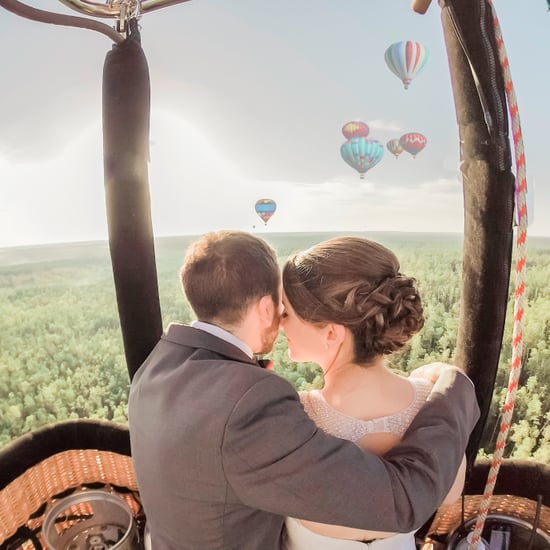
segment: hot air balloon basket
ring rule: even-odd
[[[531,548],[550,548],[550,507],[544,506],[539,506],[537,502],[527,498],[510,495],[493,495],[489,508],[482,537],[486,541],[491,540],[491,531],[507,533],[508,539],[512,538],[511,544],[506,548],[519,548],[520,541],[525,542],[526,549],[535,531],[537,543]],[[437,513],[428,531],[427,542],[435,541],[433,548],[440,548],[436,542],[445,541],[444,548],[457,549],[467,548],[466,537],[473,531],[483,499],[483,495],[466,495],[462,504],[461,498],[454,504],[440,508]]]
[[[108,535],[108,543],[98,545],[103,548],[140,548],[145,522],[130,452],[128,431],[125,426],[89,420],[78,420],[58,423],[21,437],[0,451],[0,550],[64,547],[76,550],[90,546],[82,542],[56,546],[46,541],[44,531],[50,516],[50,537],[75,532],[80,521],[82,526],[91,521],[94,512],[98,515],[108,510],[130,517],[125,532],[118,530],[124,544],[117,542],[108,528],[113,526],[96,522],[94,529],[103,531],[93,538],[91,528],[86,529],[88,540],[97,548],[100,536]],[[74,511],[70,514],[60,515],[52,520],[52,512],[63,507],[62,502],[67,502],[67,508]],[[86,534],[80,527],[81,534]]]
[[[427,542],[423,549],[441,548],[463,550],[468,546],[467,538],[475,528],[482,504],[489,502],[482,537],[492,548],[505,548],[511,550],[518,548],[533,550],[550,549],[550,466],[530,460],[504,459],[501,464],[491,498],[484,496],[486,483],[491,471],[492,463],[487,459],[480,459],[475,462],[467,478],[464,497],[447,506],[443,506],[438,510],[427,529],[423,527],[420,531],[427,534]]]

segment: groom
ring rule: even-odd
[[[327,435],[308,418],[291,384],[258,364],[253,355],[270,352],[277,336],[281,306],[281,279],[275,251],[264,241],[245,232],[222,231],[205,235],[190,247],[181,270],[182,287],[198,319],[192,326],[172,324],[133,379],[129,400],[129,418],[132,452],[139,487],[154,550],[278,550],[285,516],[378,531],[405,532],[419,528],[440,504],[452,484],[462,458],[469,435],[479,415],[473,387],[468,378],[451,367],[442,372],[426,405],[414,420],[401,442],[382,458],[361,450],[353,443]]]

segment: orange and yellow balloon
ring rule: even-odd
[[[345,124],[342,128],[342,133],[346,139],[350,139],[360,137],[367,137],[370,131],[369,126],[365,123],[361,121],[350,121]]]

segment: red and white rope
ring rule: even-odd
[[[495,449],[482,500],[477,521],[470,539],[469,550],[477,550],[481,537],[498,474],[502,461],[505,446],[511,424],[522,364],[523,340],[523,332],[525,308],[526,239],[527,233],[527,219],[526,196],[527,188],[524,149],[518,107],[507,56],[499,22],[492,0],[487,0],[491,7],[500,62],[502,66],[506,93],[512,125],[515,161],[516,165],[516,205],[518,222],[516,244],[515,289],[512,358],[506,398],[502,413],[502,418]]]

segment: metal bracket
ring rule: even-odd
[[[116,31],[122,34],[127,34],[128,30],[128,22],[132,19],[140,20],[141,12],[141,0],[115,0],[110,2],[110,6],[114,7],[118,6],[118,13],[119,13],[116,24]]]

